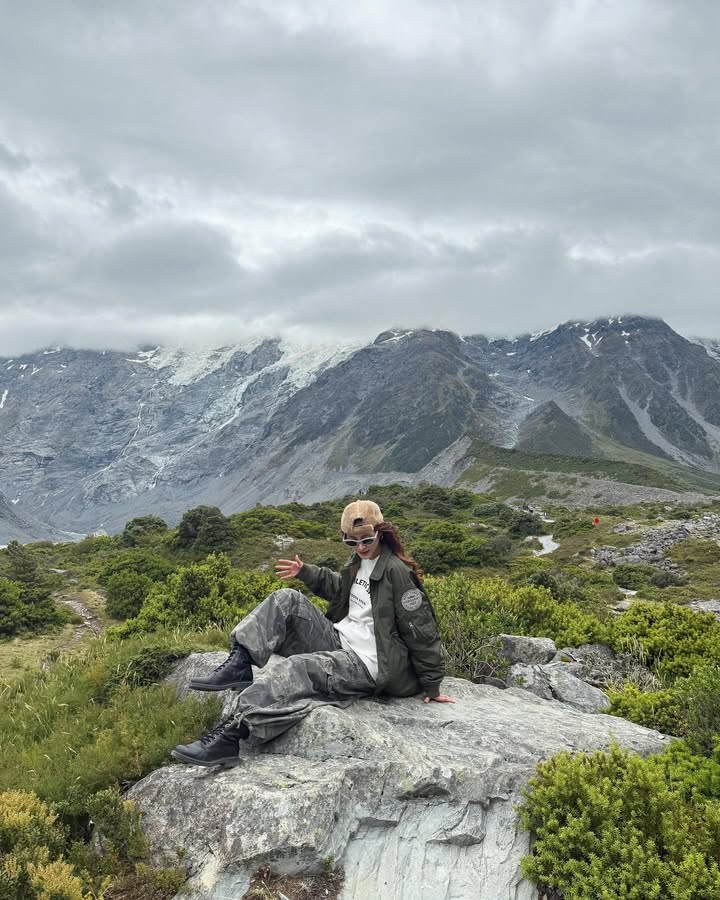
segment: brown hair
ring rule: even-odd
[[[413,570],[418,579],[422,580],[424,573],[418,563],[411,557],[407,553],[395,527],[391,522],[383,521],[375,526],[375,531],[380,534],[381,540],[385,542],[396,556]]]

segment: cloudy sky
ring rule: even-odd
[[[0,354],[13,354],[47,345],[126,348],[140,344],[220,345],[261,333],[303,338],[372,337],[387,327],[430,325],[466,333],[517,334],[565,321],[627,312],[660,316],[684,334],[720,337],[720,54],[720,5],[714,0],[361,0],[196,0],[184,4],[171,0],[0,0]]]

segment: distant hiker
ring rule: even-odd
[[[271,741],[321,705],[348,706],[357,699],[382,693],[403,697],[423,692],[425,702],[455,702],[439,692],[443,675],[438,628],[433,610],[423,588],[418,564],[407,555],[393,524],[384,521],[379,505],[369,500],[357,500],[346,507],[341,516],[342,541],[356,550],[339,574],[327,568],[304,564],[297,554],[294,560],[279,560],[275,569],[282,579],[298,578],[315,594],[330,602],[324,615],[299,591],[287,588],[273,592],[232,630],[233,648],[228,658],[210,676],[191,680],[190,687],[202,691],[242,690],[236,714],[193,743],[176,747],[172,754],[179,761],[204,766],[236,764],[240,741],[252,736],[262,742]],[[251,664],[264,667],[273,653],[285,658],[254,681]]]

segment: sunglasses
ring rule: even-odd
[[[378,536],[377,534],[372,537],[369,537],[358,540],[350,538],[343,538],[343,543],[350,547],[355,547],[359,545],[365,547],[367,547],[374,543]]]

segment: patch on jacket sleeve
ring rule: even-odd
[[[422,605],[423,599],[423,593],[416,587],[405,592],[401,597],[401,604],[404,609],[411,612],[417,610]]]

